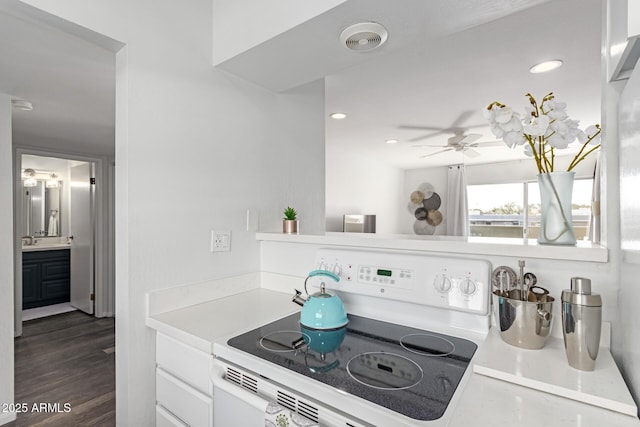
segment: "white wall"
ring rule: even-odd
[[[282,33],[346,1],[345,0],[311,1],[301,2],[297,0],[279,0],[275,8],[273,2],[267,2],[260,0],[213,0],[213,65],[218,64]]]
[[[0,94],[0,205],[5,206],[0,211],[0,240],[13,243],[0,245],[0,367],[0,404],[14,403],[14,300],[13,295],[14,267],[13,210],[7,207],[12,206],[13,200],[12,133],[11,119],[12,109],[10,95]],[[7,413],[0,410],[0,425],[15,418],[14,413]]]
[[[42,1],[30,0],[28,3],[127,44],[116,56],[116,327],[116,390],[117,424],[123,426],[152,425],[154,417],[154,333],[144,325],[144,296],[151,290],[256,271],[259,267],[258,245],[251,233],[245,231],[245,212],[249,207],[259,212],[261,230],[273,230],[280,226],[281,212],[287,204],[294,205],[301,212],[304,230],[320,232],[324,227],[324,89],[321,81],[279,96],[211,68],[212,5],[210,0],[195,0],[186,5],[170,1],[97,1],[89,3],[75,0]],[[210,229],[232,230],[231,253],[209,253]]]
[[[392,234],[399,233],[398,224],[402,217],[398,208],[404,204],[405,196],[401,193],[403,182],[403,170],[378,162],[356,153],[348,153],[333,147],[327,147],[326,154],[326,231],[343,231],[343,214],[376,214],[376,234]]]

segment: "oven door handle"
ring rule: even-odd
[[[269,402],[269,401],[263,398],[258,395],[247,390],[238,385],[230,383],[229,381],[225,380],[225,371],[223,367],[219,365],[214,361],[212,371],[211,379],[214,386],[257,409],[264,412]],[[215,390],[214,392],[214,400],[215,398]]]

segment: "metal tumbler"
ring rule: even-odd
[[[591,293],[591,282],[589,278],[573,277],[571,281],[571,289],[567,289],[562,292],[561,302],[562,322],[565,348],[569,365],[577,369],[585,371],[593,371],[598,353],[601,333],[602,313],[602,301],[600,295]]]

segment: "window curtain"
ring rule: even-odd
[[[600,202],[601,180],[600,176],[601,174],[601,165],[600,152],[598,152],[594,172],[591,202],[591,213],[589,221],[588,236],[589,240],[595,243],[599,244],[601,240],[601,229]]]
[[[469,236],[469,230],[468,206],[466,184],[466,175],[464,165],[453,165],[448,167],[447,193],[446,208],[446,223],[447,235],[456,236]]]

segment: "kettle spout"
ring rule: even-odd
[[[307,300],[303,297],[301,295],[301,291],[295,289],[296,294],[293,296],[292,301],[297,304],[301,306],[305,306],[304,305]]]

